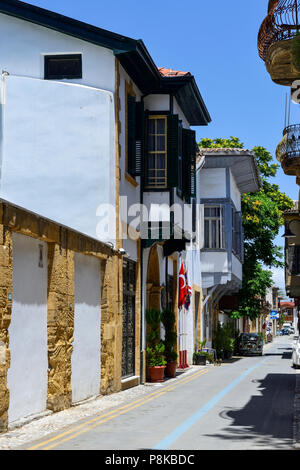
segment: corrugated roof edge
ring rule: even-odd
[[[215,156],[219,154],[223,156],[225,155],[232,156],[247,156],[252,157],[254,167],[257,178],[257,182],[259,189],[262,187],[258,165],[256,159],[255,154],[252,150],[239,148],[199,148],[199,150],[197,154],[197,161],[199,157],[213,155]]]

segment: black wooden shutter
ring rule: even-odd
[[[136,102],[136,117],[135,140],[135,167],[134,172],[135,176],[141,176],[143,172],[144,150],[144,102]]]
[[[179,145],[178,134],[178,130],[179,122],[178,115],[168,115],[167,142],[167,172],[168,188],[177,187],[178,185],[178,151]]]
[[[296,275],[300,274],[300,246],[298,245],[293,245],[295,246],[290,246],[288,247],[289,259],[289,270],[292,275]]]
[[[183,166],[183,171],[184,175],[183,182],[183,192],[186,199],[188,200],[191,198],[196,198],[196,142],[195,131],[187,129],[183,129]]]
[[[129,94],[127,97],[127,145],[128,167],[128,173],[133,176],[135,175],[136,145],[135,137],[136,135],[136,107],[135,98]]]

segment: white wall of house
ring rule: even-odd
[[[136,241],[129,238],[123,240],[123,247],[128,254],[130,259],[134,261],[137,261],[139,256],[138,250],[138,246],[137,241]]]
[[[207,273],[224,273],[228,272],[228,261],[227,252],[215,252],[217,251],[212,252],[204,251],[205,252],[201,252],[201,268],[202,272]]]
[[[184,114],[179,105],[177,102],[177,101],[174,97],[173,104],[173,112],[174,114],[178,114],[179,118],[182,122],[183,128],[189,129],[190,127],[190,125]]]
[[[242,268],[243,268],[242,264],[237,257],[233,254],[232,255],[232,273],[240,280],[242,280]]]
[[[19,234],[13,233],[13,298],[11,323],[9,327],[11,362],[7,377],[10,394],[10,401],[8,414],[10,423],[25,417],[41,412],[46,409],[48,375],[47,330],[47,244],[35,239]]]
[[[0,71],[4,70],[12,74],[27,77],[44,79],[44,55],[60,54],[62,53],[69,54],[82,53],[83,71],[83,79],[71,80],[71,83],[77,83],[114,92],[115,82],[115,59],[113,51],[44,27],[19,19],[4,14],[0,14]]]
[[[230,195],[233,202],[237,211],[241,211],[241,194],[239,189],[237,185],[231,170],[230,171]]]
[[[100,361],[101,341],[101,322],[100,291],[101,287],[100,268],[100,261],[93,257],[75,253],[75,287],[74,332],[74,338],[72,358],[72,373],[71,377],[72,395],[72,401],[77,402],[100,394],[101,360]]]
[[[152,95],[146,96],[144,100],[144,104],[145,110],[154,111],[169,111],[170,109],[170,100],[169,95],[165,95],[157,94],[158,95],[153,94]]]
[[[115,241],[115,216],[114,212],[106,231],[102,211],[97,215],[97,209],[102,204],[110,204],[115,208],[115,130],[113,93],[83,86],[43,80],[8,76],[2,83],[4,103],[2,107],[1,172],[1,197],[34,212],[84,233],[94,238],[99,238],[104,241]],[[97,223],[101,230],[97,235]]]
[[[200,173],[201,198],[226,198],[226,168],[214,168],[212,169],[202,169]]]

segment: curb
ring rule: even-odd
[[[296,372],[296,386],[295,390],[294,407],[293,431],[293,445],[294,449],[299,450],[300,450],[300,372]]]

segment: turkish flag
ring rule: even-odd
[[[185,301],[187,293],[187,289],[186,278],[183,263],[181,263],[181,267],[179,273],[179,294],[178,307],[181,308],[185,303]]]

